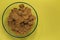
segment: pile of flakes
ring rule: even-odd
[[[31,8],[27,7],[26,8],[24,4],[20,4],[19,7],[20,8],[13,8],[10,13],[8,19],[8,24],[12,31],[18,34],[26,34],[26,33],[30,31],[28,30],[31,30],[35,22],[34,20],[36,20],[36,18],[33,14],[32,16]]]

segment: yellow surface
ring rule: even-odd
[[[60,0],[0,0],[0,40],[60,40]],[[3,30],[2,21],[2,16],[3,12],[7,6],[11,4],[11,3],[18,2],[23,2],[21,1],[28,3],[34,7],[38,14],[39,21],[38,22],[38,26],[34,33],[28,37],[24,38],[15,38],[6,33],[4,29]]]

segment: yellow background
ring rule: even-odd
[[[0,40],[60,40],[60,0],[0,0]],[[11,4],[15,2],[24,2],[28,3],[34,7],[38,14],[38,20],[39,18],[38,22],[38,26],[34,33],[28,37],[24,38],[15,38],[6,33],[4,29],[3,30],[2,21],[2,15],[6,7]]]

